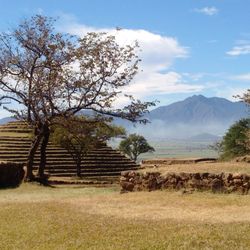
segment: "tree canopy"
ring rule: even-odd
[[[250,123],[250,118],[245,118],[247,119],[242,119],[231,126],[223,138],[221,144],[221,152],[222,150],[221,158],[224,159],[231,159],[235,157],[246,155],[250,153],[249,143]]]
[[[105,143],[111,138],[125,135],[125,131],[122,127],[118,127],[107,123],[102,121],[98,121],[82,116],[78,117],[76,116],[69,119],[65,119],[53,128],[52,137],[53,142],[59,145],[67,150],[71,155],[76,164],[77,176],[81,177],[81,165],[86,154],[92,150],[96,148],[101,144]]]
[[[136,54],[137,44],[121,46],[117,43],[115,37],[104,33],[89,33],[82,38],[57,32],[54,27],[55,19],[40,15],[22,21],[17,28],[9,32],[0,34],[0,103],[11,101],[13,106],[5,105],[4,107],[18,118],[27,121],[35,126],[35,137],[31,147],[27,163],[27,177],[32,179],[32,170],[34,154],[42,140],[40,164],[38,174],[43,175],[46,162],[46,149],[50,134],[51,127],[58,117],[68,118],[83,110],[92,111],[96,114],[95,119],[105,116],[109,121],[113,117],[119,117],[134,122],[147,122],[143,115],[154,102],[143,102],[136,100],[131,96],[125,95],[130,102],[122,108],[116,108],[115,102],[121,95],[122,88],[131,83],[138,70],[139,59]]]
[[[143,136],[135,134],[131,134],[125,139],[121,141],[119,146],[119,150],[130,157],[132,160],[136,161],[139,155],[143,153],[151,152],[155,151],[153,147],[149,145],[147,141]]]

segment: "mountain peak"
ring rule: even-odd
[[[174,103],[167,106],[163,106],[155,109],[150,112],[150,116],[151,120],[162,120],[168,123],[188,124],[205,124],[205,125],[218,123],[223,124],[227,123],[228,124],[247,116],[247,110],[244,103],[232,102],[224,98],[214,97],[206,97],[202,95],[194,95],[185,99],[185,100]]]

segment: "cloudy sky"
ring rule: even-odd
[[[8,0],[10,1],[0,0],[1,7],[0,12],[0,32],[5,31],[16,26],[22,19],[37,14],[59,17],[56,29],[81,36],[90,31],[106,31],[116,35],[120,44],[132,43],[137,39],[141,49],[140,55],[142,72],[138,74],[131,85],[125,90],[129,93],[144,100],[160,100],[159,105],[166,105],[195,94],[201,94],[208,97],[213,96],[224,97],[233,100],[233,95],[243,93],[250,85],[250,0],[190,0],[186,1],[180,0],[95,0],[76,0],[72,1],[64,0],[31,0]],[[115,31],[117,27],[121,28],[120,32]],[[0,116],[4,116],[1,110]]]

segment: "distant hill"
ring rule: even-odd
[[[203,141],[210,142],[208,141],[215,142],[221,140],[221,138],[222,137],[211,134],[207,133],[203,133],[201,134],[195,135],[188,138],[188,140],[192,141],[203,142]]]
[[[14,121],[16,119],[12,117],[6,117],[1,119],[0,120],[0,125],[5,124],[11,121]]]
[[[155,109],[150,112],[149,119],[152,120],[159,120],[167,122],[169,124],[174,124],[178,123],[187,124],[208,124],[212,123],[221,124],[228,124],[247,116],[247,108],[245,104],[241,102],[233,102],[223,98],[214,97],[210,98],[205,97],[201,95],[195,95],[182,101],[176,102],[170,105],[166,106],[162,106]]]
[[[215,139],[213,136],[223,136],[226,130],[236,121],[249,115],[247,107],[243,102],[233,102],[223,98],[214,97],[208,98],[201,95],[194,95],[182,101],[179,101],[166,106],[159,107],[153,110],[145,117],[152,122],[146,125],[134,125],[130,122],[117,118],[113,120],[115,124],[125,127],[128,131],[128,133],[138,133],[150,139],[163,139],[167,138],[172,139],[189,139],[193,137],[194,140],[203,140],[205,139],[209,141]],[[0,119],[0,124],[3,124],[14,119],[13,118],[6,118]],[[86,112],[89,116],[92,113]]]
[[[126,122],[121,122],[118,124],[125,126],[130,132],[142,134],[148,138],[155,139],[171,138],[178,139],[188,139],[193,136],[200,136],[200,134],[210,134],[220,136],[224,135],[225,131],[236,121],[249,115],[247,105],[241,102],[233,102],[223,98],[214,97],[208,98],[201,95],[194,95],[182,101],[179,101],[169,105],[159,107],[151,111],[146,117],[152,122],[146,126],[138,125],[134,127]]]

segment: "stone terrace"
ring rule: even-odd
[[[82,176],[87,178],[100,179],[117,179],[123,170],[134,170],[138,169],[138,165],[123,155],[118,151],[114,150],[106,145],[104,145],[88,153],[88,155],[84,158],[82,166]],[[22,163],[26,162],[28,152],[31,142],[33,129],[23,122],[11,122],[7,124],[0,126],[0,161],[7,161]],[[47,160],[46,173],[53,177],[71,177],[76,175],[76,166],[70,154],[64,149],[49,142],[47,149]],[[39,153],[37,153],[35,157],[35,171],[39,163]]]

